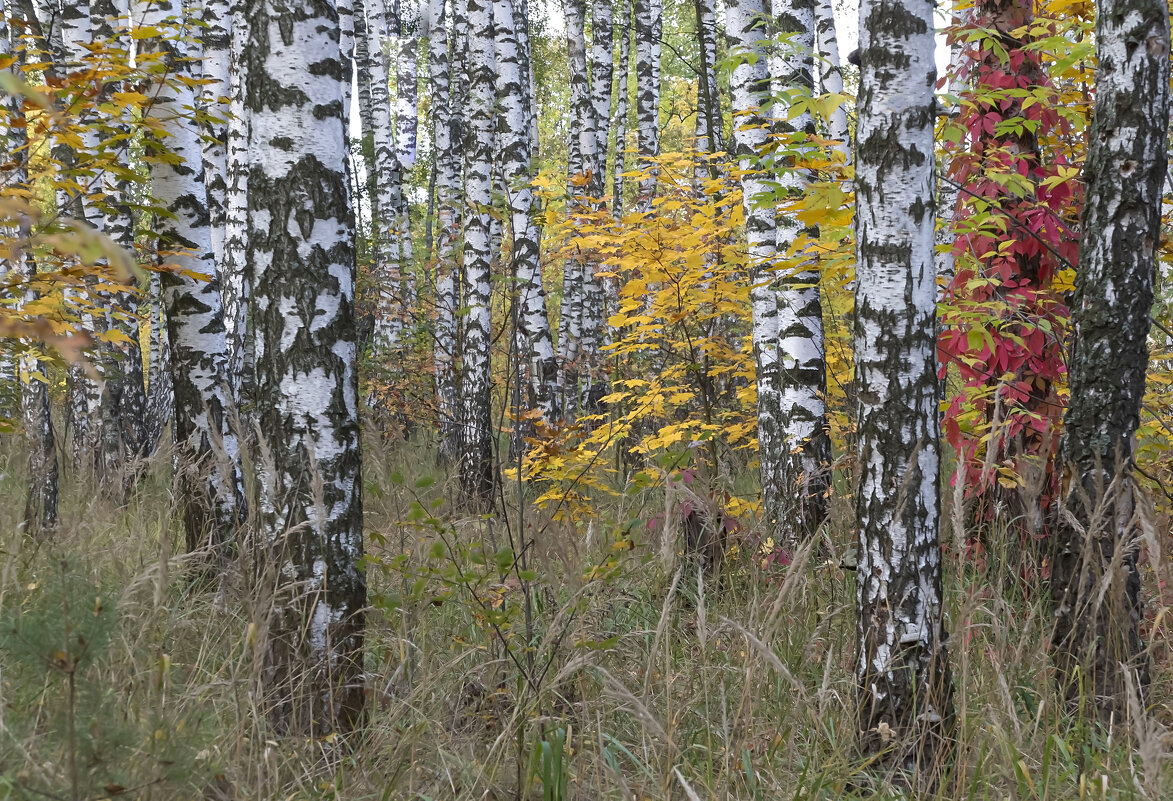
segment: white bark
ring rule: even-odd
[[[930,781],[951,726],[951,687],[941,611],[941,556],[939,544],[939,437],[936,365],[936,308],[934,266],[933,116],[935,75],[932,4],[927,0],[864,0],[859,11],[861,69],[856,159],[857,278],[854,345],[859,398],[857,519],[859,560],[857,572],[858,645],[856,675],[859,695],[861,746],[866,754],[877,754],[876,768],[893,768],[923,784]]]
[[[183,454],[184,519],[188,546],[192,550],[209,545],[219,548],[234,541],[243,511],[237,438],[227,425],[227,351],[217,263],[214,257],[207,208],[200,134],[187,109],[195,107],[196,93],[184,79],[191,80],[192,54],[184,38],[156,42],[166,49],[167,70],[178,80],[159,81],[151,111],[161,122],[168,135],[166,143],[177,163],[152,163],[153,192],[158,202],[175,216],[158,220],[160,246],[174,251],[165,260],[181,270],[164,273],[163,280],[175,406],[174,421],[175,439]],[[142,24],[166,27],[168,16],[183,17],[184,7],[169,0],[149,4],[141,13]]]
[[[437,228],[435,306],[433,357],[439,417],[439,454],[442,461],[453,465],[459,459],[458,388],[456,365],[459,297],[456,270],[456,246],[461,228],[459,210],[460,198],[461,108],[453,94],[450,55],[457,56],[460,0],[454,0],[451,14],[446,15],[445,0],[429,0],[429,67],[431,91],[433,151],[436,162]]]
[[[651,158],[659,155],[659,110],[660,102],[662,17],[663,11],[662,0],[634,0],[637,93],[638,153],[644,159],[640,167],[648,171],[648,175],[640,182],[638,211],[649,211],[656,188],[658,170],[652,165]]]
[[[534,99],[528,93],[528,64],[524,59],[526,49],[520,43],[529,36],[525,28],[517,29],[518,15],[513,0],[499,0],[493,5],[496,28],[497,93],[500,110],[497,133],[500,140],[500,154],[513,239],[511,271],[516,280],[519,332],[519,359],[524,361],[533,402],[549,423],[555,419],[557,391],[556,362],[546,309],[546,298],[542,281],[537,226],[534,217],[534,201],[531,183],[534,177],[533,156],[527,122]],[[520,24],[527,27],[528,21],[521,15]]]
[[[824,94],[843,94],[843,84],[841,64],[832,0],[815,0],[816,28],[818,45],[820,85]],[[851,158],[851,147],[845,104],[840,104],[832,112],[828,121],[828,136],[836,142],[835,149],[848,163]]]
[[[466,315],[462,343],[462,358],[460,423],[463,431],[460,469],[462,493],[470,504],[483,508],[491,503],[495,480],[491,418],[491,382],[490,359],[491,336],[490,289],[491,248],[489,211],[491,204],[493,117],[495,77],[495,54],[491,0],[468,0],[468,129],[466,134],[465,226],[463,259]]]
[[[767,121],[761,112],[769,87],[769,75],[763,50],[764,26],[762,0],[729,0],[726,5],[726,22],[731,52],[755,56],[740,59],[731,76],[734,150],[739,160],[745,217],[751,287],[750,291],[758,405],[758,447],[765,519],[770,526],[776,526],[781,505],[779,480],[784,460],[783,446],[779,427],[781,396],[778,356],[778,300],[770,270],[776,259],[776,222],[772,204],[761,202],[760,196],[769,189],[768,179],[756,162],[768,140]]]
[[[825,518],[830,484],[830,443],[826,412],[826,373],[819,271],[814,248],[801,245],[800,238],[817,236],[817,230],[805,230],[791,210],[777,216],[776,245],[784,265],[776,275],[778,312],[779,426],[783,452],[777,476],[762,478],[778,490],[765,492],[765,517],[780,527],[780,541],[792,544],[812,537]],[[773,63],[782,103],[777,127],[782,137],[779,143],[793,154],[784,159],[778,182],[783,195],[792,203],[804,197],[809,180],[804,170],[795,167],[795,161],[804,157],[809,148],[803,144],[815,135],[814,122],[808,109],[793,106],[813,90],[815,19],[813,0],[790,0],[775,4],[776,23],[789,42],[782,56]]]
[[[317,737],[351,729],[363,719],[364,691],[362,656],[366,587],[361,561],[363,553],[355,325],[355,230],[346,177],[347,137],[343,100],[346,72],[342,64],[337,11],[333,0],[246,0],[247,15],[253,27],[247,58],[246,107],[251,111],[249,196],[251,260],[258,346],[256,415],[271,456],[258,461],[261,529],[276,567],[277,592],[269,629],[265,679],[274,697],[270,714],[278,729]]]
[[[356,13],[365,5],[368,59],[366,65],[370,89],[376,196],[372,202],[375,237],[375,254],[374,275],[376,296],[375,344],[378,350],[388,350],[398,345],[402,331],[401,280],[402,237],[400,228],[401,194],[401,171],[393,135],[394,124],[389,85],[390,76],[384,45],[388,31],[385,0],[361,0],[355,5]]]

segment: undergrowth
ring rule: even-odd
[[[745,520],[718,574],[707,574],[662,538],[674,519],[662,489],[647,487],[600,501],[595,516],[572,523],[519,503],[515,486],[502,494],[507,515],[463,517],[446,500],[458,496],[424,442],[366,443],[365,495],[371,608],[367,646],[368,727],[348,742],[279,739],[265,728],[259,665],[264,597],[239,566],[216,588],[191,581],[173,519],[166,456],[157,457],[139,491],[122,510],[103,500],[92,477],[69,477],[62,489],[62,527],[51,539],[33,543],[18,528],[25,480],[18,446],[5,440],[0,456],[0,798],[283,799],[616,799],[635,800],[877,798],[896,791],[870,788],[854,747],[854,575],[851,569],[850,502],[839,497],[825,542],[784,566],[763,556],[764,535]],[[1082,727],[1060,714],[1045,651],[1050,615],[1044,593],[1018,579],[996,547],[976,558],[963,533],[945,531],[948,617],[958,719],[956,756],[938,797],[956,799],[1162,798],[1168,793],[1169,647],[1161,604],[1167,567],[1146,565],[1154,678],[1145,722],[1107,729]]]

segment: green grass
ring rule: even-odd
[[[18,532],[24,481],[20,451],[4,441],[0,453],[0,798],[285,799],[616,799],[831,799],[899,797],[891,788],[872,789],[854,748],[854,575],[832,563],[763,574],[747,537],[724,565],[721,582],[704,582],[640,523],[664,511],[664,494],[652,488],[600,503],[598,517],[572,525],[527,508],[529,616],[518,578],[503,578],[493,559],[517,532],[517,503],[506,520],[457,516],[446,499],[457,493],[424,444],[366,445],[366,503],[372,604],[367,653],[370,718],[365,735],[345,744],[276,738],[255,712],[263,703],[256,621],[263,615],[263,598],[238,567],[218,590],[190,586],[172,513],[166,455],[161,455],[127,509],[104,502],[89,477],[62,483],[62,529],[50,540],[34,544]],[[991,554],[985,566],[960,558],[953,533],[945,532],[950,643],[958,717],[957,755],[938,797],[973,801],[1160,798],[1173,794],[1166,757],[1170,685],[1164,629],[1158,630],[1149,722],[1102,731],[1076,725],[1059,714],[1045,650],[1049,614],[1041,593],[1026,593]],[[846,502],[840,498],[829,536],[839,552],[851,541]],[[1147,566],[1150,598],[1169,571]]]

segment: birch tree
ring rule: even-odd
[[[158,219],[157,232],[162,246],[172,251],[166,260],[180,269],[161,274],[166,310],[174,401],[173,431],[181,452],[179,481],[187,548],[192,551],[209,545],[220,550],[233,541],[243,514],[238,446],[235,433],[227,426],[226,407],[227,350],[217,265],[214,257],[204,181],[200,133],[186,109],[194,108],[196,99],[192,84],[192,54],[184,37],[153,40],[164,56],[152,65],[163,71],[158,82],[152,109],[168,135],[166,145],[175,158],[151,163],[153,190],[157,202],[174,215]],[[168,0],[149,4],[142,13],[143,24],[167,29],[169,17],[183,19],[185,8]]]
[[[617,219],[622,217],[624,209],[624,180],[623,175],[626,165],[629,106],[629,83],[631,42],[633,34],[631,5],[629,0],[617,0],[618,8],[614,18],[616,33],[619,37],[615,108],[612,126],[615,131],[615,154],[612,175],[612,213]]]
[[[571,212],[580,214],[589,210],[589,198],[598,172],[599,158],[597,127],[594,121],[596,107],[592,98],[585,32],[586,0],[566,0],[562,6],[566,22],[567,66],[570,82],[571,114],[568,135],[567,188],[568,204]],[[594,281],[593,269],[585,254],[577,253],[567,259],[563,268],[563,285],[559,329],[559,360],[562,366],[561,378],[563,394],[562,413],[566,419],[573,419],[583,407],[590,385],[592,356],[592,303],[598,298],[591,286]]]
[[[724,149],[720,91],[717,79],[717,30],[714,0],[695,0],[696,28],[699,62],[696,132],[696,149],[702,153],[717,153]]]
[[[375,341],[379,350],[391,349],[398,344],[402,326],[400,299],[401,287],[400,278],[402,238],[400,227],[400,215],[402,210],[401,171],[394,138],[395,123],[390,93],[390,73],[384,45],[388,32],[388,15],[384,0],[361,0],[355,4],[356,15],[365,10],[367,37],[367,81],[370,91],[372,135],[374,148],[375,192],[371,205],[375,237],[374,276],[376,299]]]
[[[58,475],[57,454],[48,383],[44,377],[34,349],[30,348],[22,354],[16,366],[19,381],[21,412],[29,475],[23,524],[26,532],[37,536],[56,529],[58,518]],[[3,100],[7,121],[2,141],[4,158],[12,161],[10,180],[18,184],[28,184],[27,126],[21,95],[7,92]],[[13,80],[26,80],[20,30],[26,30],[30,21],[25,8],[20,7],[12,0],[3,3],[3,18],[0,22],[0,46],[5,56],[17,56],[6,71]],[[3,266],[25,284],[21,304],[33,303],[38,297],[34,282],[38,266],[30,249],[12,254],[14,259]],[[27,219],[13,234],[26,243],[32,234]]]
[[[640,211],[649,211],[656,188],[656,171],[649,160],[659,154],[659,106],[660,102],[662,18],[663,11],[662,0],[634,0],[637,99],[636,108],[638,132],[637,149],[644,162],[641,167],[648,170],[647,177],[641,180],[638,190]]]
[[[429,66],[431,95],[433,152],[436,164],[437,228],[435,306],[433,357],[437,395],[440,460],[453,465],[459,460],[457,353],[457,315],[459,301],[456,248],[460,233],[460,179],[461,127],[460,105],[454,101],[450,65],[450,48],[455,57],[461,0],[451,0],[452,14],[445,14],[445,0],[429,0]]]
[[[246,0],[245,9],[254,29],[247,50],[245,106],[251,118],[248,195],[254,303],[258,344],[256,414],[270,453],[258,466],[260,525],[276,574],[277,589],[269,623],[264,681],[272,696],[271,717],[279,730],[315,736],[348,731],[361,722],[364,706],[362,655],[366,586],[362,565],[363,545],[354,304],[355,278],[355,227],[347,189],[344,94],[338,18],[333,0]]]
[[[229,85],[229,112],[224,130],[225,148],[224,224],[221,283],[226,344],[226,363],[227,379],[235,405],[250,399],[255,382],[251,369],[248,313],[251,291],[247,254],[249,239],[247,188],[249,169],[249,116],[245,103],[248,61],[246,55],[251,28],[242,0],[231,0],[229,39],[229,61],[231,66]]]
[[[80,472],[93,470],[99,438],[98,417],[101,395],[101,378],[105,365],[99,358],[92,358],[88,365],[76,362],[69,366],[67,375],[66,420],[72,430],[71,445],[74,470]],[[49,50],[54,62],[48,76],[63,81],[70,75],[83,69],[92,35],[89,4],[57,0],[38,0],[43,23],[47,26]],[[52,152],[60,172],[56,194],[58,216],[72,218],[76,223],[101,230],[104,221],[90,198],[86,197],[87,180],[76,172],[79,167],[79,154],[73,143],[62,137],[53,143]],[[97,130],[87,126],[78,137],[83,155],[94,152],[98,143]],[[99,322],[87,310],[79,315],[85,330],[100,332]],[[98,281],[94,274],[86,274],[85,281],[91,289]]]
[[[400,245],[399,264],[400,305],[403,318],[400,325],[405,325],[408,311],[414,304],[415,292],[414,275],[412,271],[413,255],[413,243],[410,230],[410,205],[402,184],[405,176],[415,166],[417,149],[418,88],[417,38],[418,20],[414,6],[410,5],[407,13],[399,0],[395,0],[389,9],[388,26],[396,42],[396,124],[395,131],[396,159],[399,166],[401,186],[397,194],[396,225]]]
[[[832,0],[815,0],[816,32],[819,59],[818,68],[820,88],[824,94],[843,94],[842,66],[837,38],[837,28],[834,16]],[[831,112],[828,121],[828,136],[835,141],[835,150],[842,155],[845,161],[849,161],[851,156],[851,145],[847,122],[846,105],[840,102]]]
[[[778,357],[778,298],[772,283],[772,269],[776,256],[776,222],[773,207],[760,199],[770,185],[770,177],[761,170],[756,161],[767,143],[768,129],[762,108],[768,96],[770,78],[764,51],[765,20],[761,0],[732,0],[726,4],[726,24],[731,50],[739,55],[731,77],[734,151],[739,160],[747,242],[758,409],[758,451],[763,498],[764,517],[770,526],[776,525],[784,505],[779,477],[783,471],[784,454],[779,423],[781,416],[781,399]]]
[[[783,54],[774,62],[782,111],[778,127],[786,154],[778,181],[780,191],[790,207],[777,216],[776,245],[783,264],[776,277],[777,294],[779,403],[777,410],[783,452],[777,475],[762,478],[775,490],[764,493],[764,519],[780,528],[780,541],[793,544],[813,536],[826,516],[831,474],[831,450],[826,410],[826,370],[819,268],[813,250],[806,242],[818,232],[803,229],[792,207],[803,199],[808,183],[805,171],[795,162],[802,161],[815,130],[812,114],[802,103],[813,91],[815,17],[813,0],[791,0],[775,3],[776,24],[787,41]]]
[[[137,318],[130,314],[137,304],[137,296],[130,292],[103,293],[111,305],[103,323],[104,329],[122,332],[117,342],[102,343],[100,357],[104,366],[98,420],[101,484],[109,491],[115,491],[125,498],[137,469],[134,463],[143,456],[146,434],[146,398]],[[100,204],[103,228],[112,241],[128,253],[135,252],[135,232],[130,208],[131,184],[127,177],[103,171],[94,176],[93,183],[104,198]],[[129,60],[131,51],[128,4],[121,0],[92,0],[91,5],[91,23],[94,44],[103,46],[111,57]],[[100,101],[106,102],[124,87],[121,81],[108,81],[102,85]],[[109,122],[115,134],[129,142],[130,126],[124,118]],[[129,164],[129,144],[122,144],[123,164]]]
[[[550,422],[554,421],[557,395],[557,367],[546,309],[546,297],[542,281],[538,238],[532,186],[534,157],[527,118],[533,103],[528,84],[529,65],[525,58],[528,48],[521,43],[528,39],[527,18],[518,12],[513,0],[498,0],[493,7],[496,30],[497,95],[500,110],[497,132],[500,143],[500,160],[505,179],[507,208],[509,212],[512,235],[511,273],[516,281],[519,333],[519,359],[523,360],[530,387],[530,402]]]
[[[492,259],[490,229],[494,91],[496,79],[492,5],[489,0],[468,0],[468,125],[465,134],[465,214],[463,273],[466,311],[461,351],[460,424],[462,432],[460,470],[461,488],[466,501],[476,507],[484,508],[491,503],[495,480],[491,410],[491,344],[490,271]]]
[[[943,765],[952,728],[952,689],[941,610],[941,552],[939,544],[939,439],[935,340],[936,316],[934,260],[933,117],[935,71],[932,4],[926,0],[863,0],[860,9],[860,77],[856,157],[856,199],[857,273],[854,343],[859,400],[856,517],[858,532],[857,603],[857,675],[860,749],[879,771],[889,771],[899,783],[932,787]]]
[[[1052,650],[1062,690],[1073,704],[1081,691],[1095,698],[1102,720],[1125,716],[1128,684],[1142,693],[1148,682],[1148,660],[1139,631],[1142,608],[1137,564],[1139,525],[1131,472],[1134,443],[1145,387],[1156,250],[1161,234],[1161,206],[1168,145],[1170,31],[1168,9],[1156,0],[1102,0],[1097,9],[1095,106],[1084,173],[1086,197],[1081,220],[1081,245],[1072,313],[1074,348],[1069,362],[1070,398],[1060,452],[1071,481],[1055,543],[1051,588],[1057,608]]]

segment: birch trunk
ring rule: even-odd
[[[396,217],[397,234],[400,242],[400,255],[399,266],[401,327],[409,324],[411,311],[414,307],[415,288],[413,266],[413,243],[410,230],[410,206],[407,195],[403,190],[405,175],[415,166],[417,149],[418,85],[417,39],[418,21],[417,14],[412,10],[405,21],[403,6],[396,0],[391,9],[390,28],[397,41],[396,76],[396,156],[400,171],[400,188],[397,194],[398,203]]]
[[[395,23],[392,33],[397,38],[396,117],[396,138],[399,160],[404,169],[410,169],[415,165],[417,146],[418,92],[417,55],[418,43],[416,14],[412,12],[405,21],[401,3],[396,0],[392,11]]]
[[[35,355],[35,348],[20,356],[17,367],[24,439],[28,454],[29,483],[23,519],[24,532],[40,537],[55,530],[58,520],[58,471],[56,446],[48,386]],[[26,123],[21,96],[11,93],[3,99],[7,118],[3,142],[5,159],[14,159],[9,178],[14,185],[25,185],[29,182]],[[25,10],[9,0],[3,9],[5,16],[0,43],[5,55],[18,55],[22,28],[27,25]],[[21,305],[36,301],[38,294],[32,284],[38,268],[30,248],[13,263],[5,264],[6,269],[16,273],[13,277],[26,283]],[[27,82],[22,59],[13,62],[6,70],[13,79]],[[21,241],[27,241],[32,233],[26,221],[19,231],[11,232]]]
[[[717,29],[714,0],[694,0],[699,64],[696,133],[696,148],[701,153],[717,153],[724,150],[723,133],[723,121],[721,108],[720,91],[717,80],[717,52],[716,43]]]
[[[1060,452],[1071,477],[1065,516],[1055,535],[1051,594],[1058,606],[1052,652],[1062,691],[1074,706],[1080,693],[1093,694],[1103,722],[1128,716],[1129,689],[1143,695],[1148,683],[1149,658],[1140,635],[1142,605],[1137,559],[1141,534],[1131,474],[1134,441],[1144,394],[1156,254],[1161,232],[1160,213],[1168,143],[1170,26],[1167,7],[1154,0],[1104,0],[1099,4],[1096,25],[1097,70],[1094,113],[1085,167],[1086,199],[1082,214],[1080,260],[1072,309],[1074,347],[1070,363],[1070,398]]]
[[[400,282],[401,236],[399,218],[401,207],[401,171],[393,136],[394,120],[389,87],[390,76],[384,45],[388,30],[385,0],[360,0],[355,6],[356,12],[365,5],[368,59],[365,65],[370,91],[376,193],[371,203],[375,240],[375,253],[373,274],[376,295],[375,342],[377,352],[385,352],[398,346],[402,328],[400,300]]]
[[[777,476],[764,476],[764,510],[767,522],[778,527],[780,541],[792,545],[814,536],[826,516],[831,476],[831,449],[826,410],[826,371],[819,269],[815,249],[806,243],[817,237],[817,230],[805,229],[789,209],[777,216],[777,248],[785,266],[776,274],[778,312],[779,424],[783,452]],[[784,158],[778,185],[789,204],[801,202],[808,185],[807,174],[795,164],[809,149],[802,144],[815,136],[814,121],[808,109],[794,107],[790,99],[813,93],[815,18],[813,0],[791,0],[775,4],[776,21],[789,46],[777,63],[783,114],[778,126],[781,146],[793,154]]]
[[[461,135],[459,105],[453,102],[449,50],[455,50],[459,0],[453,0],[452,15],[446,15],[445,0],[429,0],[429,65],[431,92],[433,149],[436,162],[437,230],[436,261],[436,318],[434,322],[433,358],[437,395],[439,442],[439,457],[443,463],[454,464],[459,460],[459,429],[457,425],[458,389],[456,357],[457,349],[457,313],[459,305],[456,276],[456,245],[460,235],[460,169]]]
[[[152,272],[149,278],[146,303],[149,327],[147,391],[147,418],[145,454],[149,456],[157,450],[165,430],[172,420],[175,406],[170,353],[167,330],[164,295],[161,276],[156,272]]]
[[[137,318],[129,312],[135,308],[137,297],[126,291],[109,296],[114,312],[107,314],[106,328],[121,330],[125,342],[103,346],[104,376],[99,413],[101,481],[109,489],[118,489],[124,500],[137,471],[136,461],[142,457],[146,439],[146,398]],[[132,184],[126,178],[104,173],[95,177],[95,182],[106,196],[103,226],[111,239],[132,255],[135,251],[133,218],[129,205]],[[130,59],[129,8],[123,0],[92,0],[91,19],[95,42],[102,42],[117,57]],[[108,99],[123,86],[112,82],[102,86],[102,100]],[[129,126],[121,122],[115,124],[115,130],[129,139]],[[116,476],[123,477],[120,487],[113,483]]]
[[[257,417],[272,457],[259,460],[260,526],[276,572],[277,589],[269,627],[264,680],[274,699],[270,714],[278,730],[319,737],[353,729],[363,719],[364,689],[362,658],[366,588],[362,565],[363,546],[354,305],[355,278],[354,219],[347,191],[344,80],[334,0],[247,0],[245,9],[254,30],[247,51],[245,105],[251,115],[249,197],[253,291],[258,344]]]
[[[926,0],[864,0],[860,9],[860,74],[856,161],[857,277],[854,342],[859,403],[856,518],[858,530],[857,605],[857,677],[860,748],[876,769],[901,784],[932,788],[944,766],[952,731],[952,687],[941,608],[941,553],[939,543],[939,435],[935,357],[936,310],[933,253],[934,212],[933,171],[934,40],[932,4]]]
[[[842,70],[832,0],[814,0],[819,60],[819,80],[822,92],[826,94],[843,94]],[[851,160],[851,145],[847,121],[846,106],[841,102],[832,111],[828,120],[828,136],[835,141],[835,151],[841,155],[846,163]]]
[[[462,343],[462,355],[460,424],[462,431],[460,477],[463,496],[470,505],[484,509],[491,505],[495,482],[495,472],[491,418],[491,382],[490,359],[491,335],[490,300],[490,271],[491,261],[490,224],[495,63],[492,7],[489,0],[468,0],[468,126],[465,135],[466,162],[464,256],[463,261],[466,313]]]
[[[106,366],[96,350],[87,354],[90,364],[71,363],[67,372],[66,412],[68,425],[72,430],[72,461],[75,472],[88,473],[94,469],[100,440],[99,417],[103,373]],[[83,70],[92,34],[88,3],[65,2],[61,0],[40,0],[43,22],[49,26],[50,51],[55,63],[50,72],[60,79]],[[53,154],[64,174],[58,175],[57,204],[58,215],[101,230],[103,221],[91,198],[86,197],[89,179],[77,171],[80,161],[96,150],[99,138],[95,130],[87,128],[80,133],[81,159],[71,143],[61,140],[53,144]],[[79,316],[86,331],[102,333],[101,321],[84,310]],[[90,271],[83,277],[88,288],[82,291],[89,294],[97,283],[97,276]]]
[[[251,285],[248,260],[248,220],[247,187],[249,168],[249,113],[245,103],[248,63],[246,55],[251,28],[243,0],[232,0],[231,6],[229,38],[231,73],[229,88],[229,112],[225,129],[225,175],[223,253],[221,280],[227,353],[227,377],[234,404],[238,407],[244,403],[251,403],[255,377],[247,367],[246,346]]]
[[[538,237],[532,188],[534,156],[527,123],[534,101],[528,90],[529,64],[524,60],[526,49],[520,43],[529,36],[526,31],[515,28],[519,16],[513,0],[500,0],[493,5],[496,30],[497,94],[500,111],[497,134],[500,139],[500,159],[505,179],[506,195],[513,240],[511,273],[516,279],[519,335],[519,359],[523,360],[530,384],[530,404],[541,411],[547,423],[554,421],[557,393],[557,367],[546,309],[546,297],[542,281]],[[528,20],[521,14],[519,23],[528,27]]]
[[[634,0],[637,96],[636,111],[638,128],[637,149],[642,159],[641,168],[648,173],[640,182],[638,190],[638,211],[649,212],[656,189],[658,170],[650,160],[659,155],[659,108],[660,102],[662,18],[662,0]]]
[[[174,436],[181,455],[178,476],[187,546],[192,551],[209,546],[220,554],[233,543],[244,517],[237,438],[227,425],[227,351],[217,265],[212,250],[199,129],[184,110],[195,107],[196,95],[185,80],[191,80],[191,54],[184,39],[156,40],[156,46],[166,48],[164,63],[172,79],[159,82],[152,109],[169,135],[166,142],[177,163],[152,163],[153,192],[158,202],[175,216],[157,220],[157,231],[161,247],[177,250],[166,259],[186,272],[162,273],[174,396]],[[183,17],[184,6],[164,0],[148,5],[141,15],[145,25],[165,26],[168,16]],[[209,276],[209,280],[196,280],[192,275]]]
[[[622,217],[624,209],[624,173],[626,165],[629,100],[630,45],[633,34],[631,9],[629,0],[618,0],[618,11],[616,15],[619,39],[618,78],[616,84],[616,99],[613,126],[615,130],[615,155],[612,176],[612,213],[617,219]]]
[[[762,107],[768,97],[769,75],[762,43],[765,31],[761,0],[730,0],[726,5],[726,23],[731,52],[743,54],[731,75],[732,106],[734,115],[733,140],[740,167],[746,231],[758,406],[758,451],[763,498],[763,515],[769,526],[777,525],[781,499],[777,479],[782,472],[785,455],[779,426],[781,397],[778,358],[778,301],[769,270],[776,259],[776,224],[773,206],[758,199],[769,187],[768,176],[761,171],[757,161],[768,141],[767,122],[762,113]]]
[[[611,0],[591,0],[591,44],[589,70],[592,113],[588,121],[593,134],[594,161],[587,166],[590,178],[586,188],[592,199],[604,198],[607,190],[606,175],[610,129],[614,67],[613,56],[614,42]],[[599,265],[597,258],[591,258],[584,262],[583,325],[583,349],[585,373],[580,404],[589,413],[600,412],[600,398],[605,394],[608,385],[604,378],[600,347],[605,344],[607,309],[603,280],[597,276]],[[600,201],[593,199],[589,207],[593,210],[601,209]]]
[[[592,170],[591,193],[594,198],[603,196],[606,184],[605,177],[610,129],[614,65],[613,58],[614,38],[611,0],[591,0],[591,11],[590,87],[593,112],[590,122],[594,137],[596,158]]]
[[[596,109],[591,93],[585,34],[586,0],[566,0],[563,8],[566,22],[567,64],[570,79],[571,113],[569,128],[567,179],[568,209],[572,214],[581,215],[590,209],[589,199],[599,164],[598,140],[594,118]],[[591,381],[592,345],[592,304],[595,300],[593,268],[584,255],[576,255],[566,260],[563,269],[563,293],[560,318],[559,355],[562,366],[562,416],[572,421],[584,407]]]

